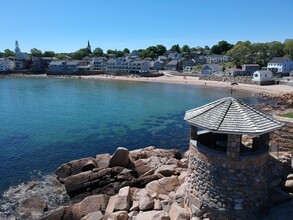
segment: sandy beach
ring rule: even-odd
[[[153,82],[164,83],[185,84],[202,86],[213,87],[224,88],[231,89],[231,87],[235,90],[240,90],[249,91],[253,93],[262,93],[264,92],[272,94],[277,95],[284,93],[293,92],[293,87],[286,85],[274,85],[264,86],[245,84],[240,84],[233,86],[231,86],[230,82],[207,81],[203,80],[199,80],[199,77],[189,76],[184,77],[182,76],[175,76],[168,74],[163,75],[165,76],[157,77],[148,77],[150,78],[142,77],[120,76],[99,75],[83,76],[75,76],[81,78],[91,79],[112,80],[122,80],[142,82]]]

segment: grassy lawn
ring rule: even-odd
[[[293,118],[293,112],[291,112],[289,113],[279,115],[283,117]]]

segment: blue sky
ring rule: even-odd
[[[52,50],[56,52],[73,52],[86,46],[89,39],[93,49],[100,46],[106,53],[106,49],[115,49],[122,50],[127,47],[131,50],[144,48],[155,45],[162,44],[168,49],[175,44],[182,46],[186,44],[192,47],[218,44],[222,39],[234,44],[238,41],[265,42],[278,41],[282,42],[288,38],[293,38],[293,0],[172,0],[52,0],[48,1],[32,0],[20,0],[6,1],[2,0],[1,4],[0,17],[0,52],[7,48],[14,50],[15,40],[18,40],[22,52],[29,52],[33,47],[45,51]]]

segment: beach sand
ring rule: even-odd
[[[199,77],[189,76],[184,77],[182,76],[174,76],[169,74],[159,77],[142,77],[120,76],[99,75],[83,76],[75,76],[81,78],[91,79],[112,80],[124,80],[128,81],[147,82],[169,83],[180,84],[184,84],[204,86],[211,87],[225,88],[229,89],[233,88],[233,90],[240,90],[249,91],[253,93],[263,93],[263,92],[271,94],[278,95],[285,93],[293,92],[293,87],[286,85],[275,85],[261,86],[257,85],[243,84],[239,83],[238,85],[231,86],[231,82],[225,82],[211,81],[199,80]]]

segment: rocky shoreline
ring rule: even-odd
[[[184,205],[185,189],[185,178],[188,178],[188,152],[182,154],[177,150],[173,150],[157,149],[153,147],[147,147],[147,148],[129,151],[125,148],[118,148],[113,155],[107,154],[99,154],[94,158],[84,158],[72,161],[62,165],[57,169],[55,174],[60,183],[65,186],[67,193],[70,197],[70,202],[55,209],[51,209],[44,200],[35,197],[31,197],[20,201],[18,208],[19,216],[17,219],[40,219],[44,220],[79,219],[85,220],[114,219],[120,220],[133,219],[139,220],[150,219],[168,219],[172,220],[179,219],[196,219],[191,217],[191,211]],[[269,209],[256,218],[264,219],[277,215],[285,217],[293,215],[291,208],[293,204],[293,174],[288,175],[288,172],[292,172],[290,157],[285,153],[281,153],[277,155],[270,155],[281,162],[276,166],[272,167],[271,171],[273,174],[270,180],[270,200]]]

